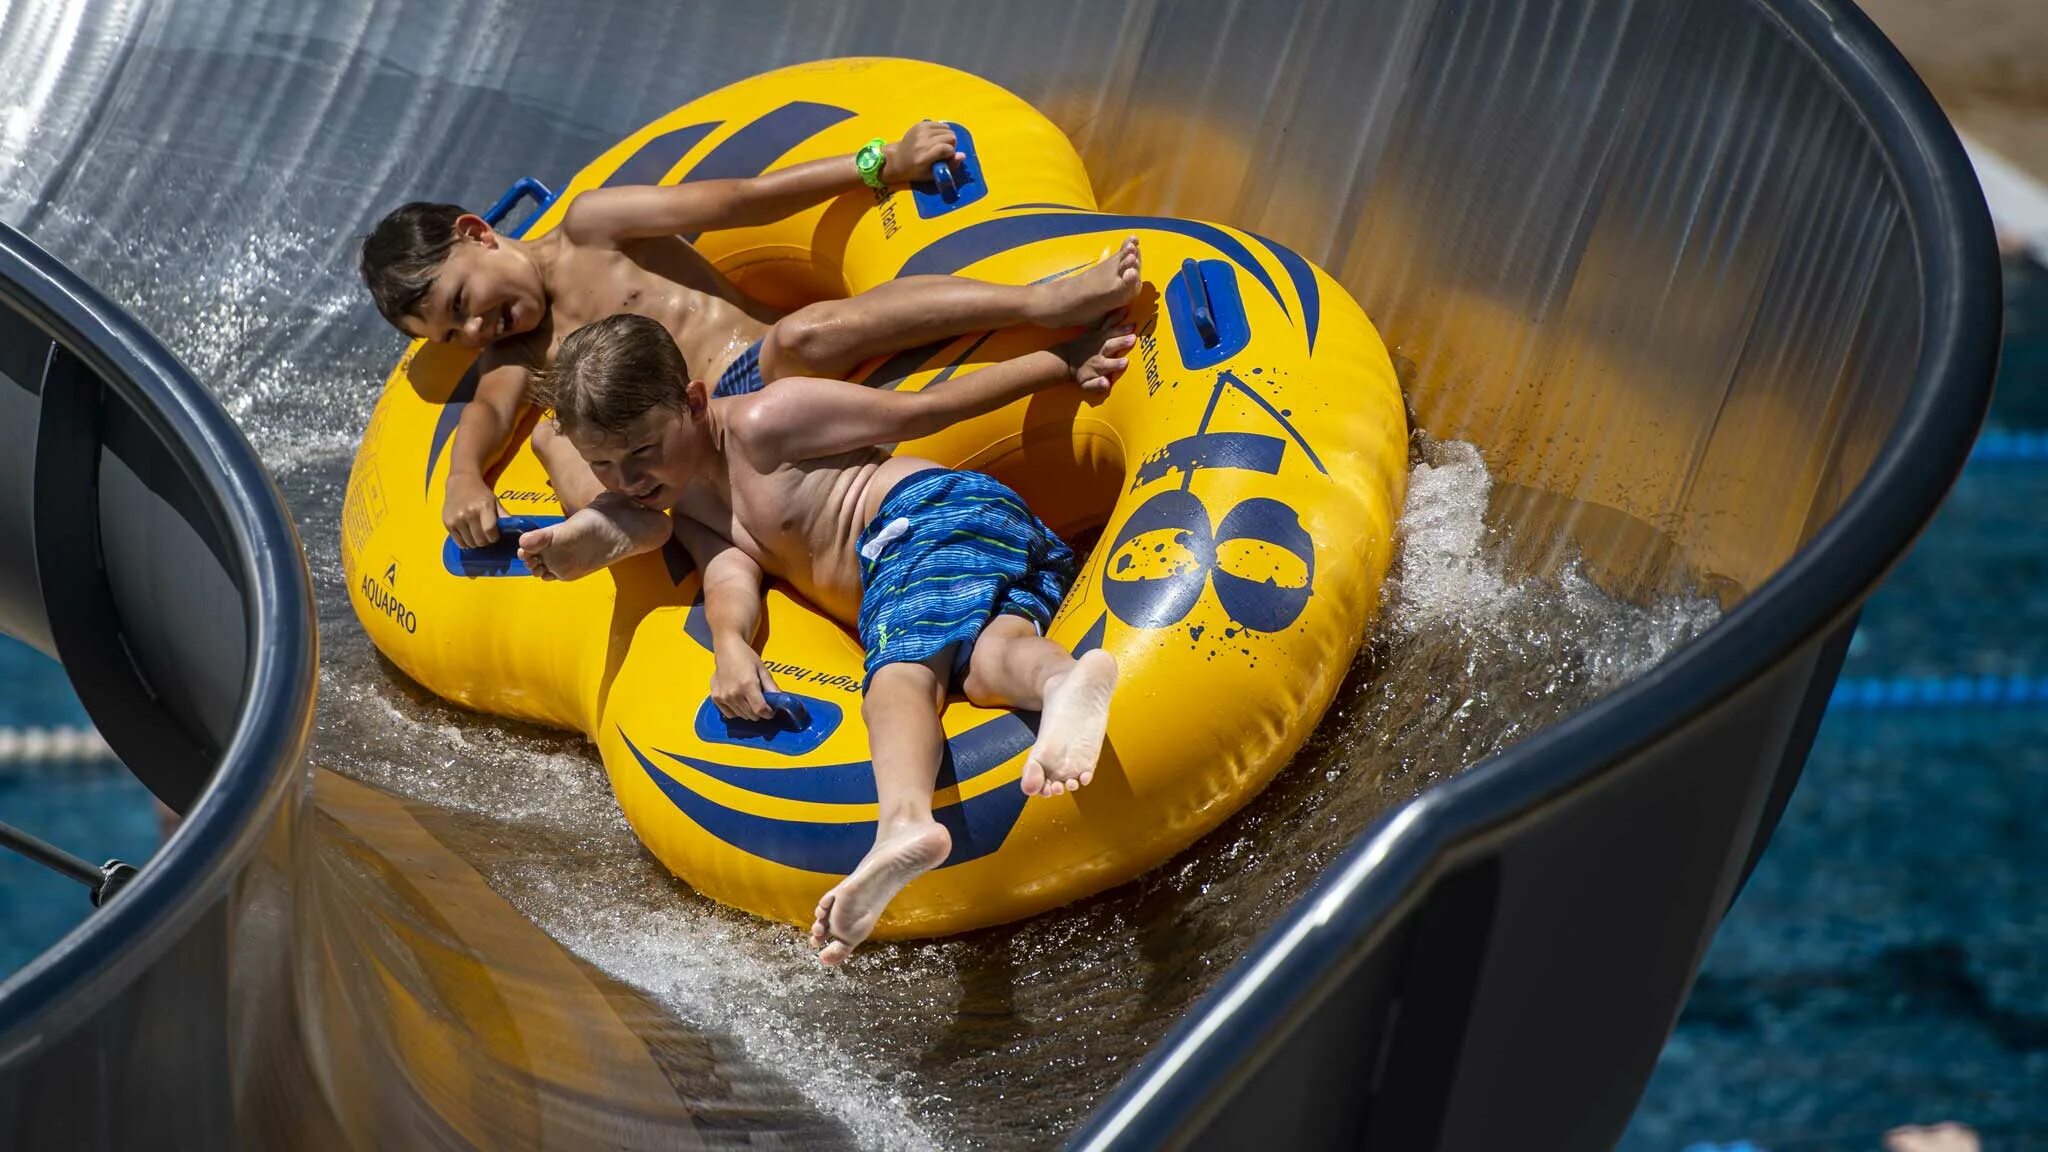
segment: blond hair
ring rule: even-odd
[[[564,436],[590,432],[613,436],[621,435],[654,407],[686,408],[685,387],[689,379],[687,364],[669,332],[660,323],[640,315],[618,314],[581,327],[563,340],[553,365],[537,377],[533,389],[538,402],[552,410]]]

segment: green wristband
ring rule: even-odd
[[[886,141],[878,136],[860,148],[855,156],[856,169],[865,184],[879,192],[887,189],[882,176],[885,160]]]

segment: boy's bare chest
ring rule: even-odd
[[[644,316],[664,325],[695,367],[710,345],[723,345],[737,339],[759,338],[761,325],[748,314],[748,302],[716,269],[680,240],[638,242],[616,251],[583,251],[564,261],[551,292],[557,319],[556,342],[578,327],[622,312]]]
[[[874,469],[865,452],[858,460],[833,458],[763,472],[735,466],[730,482],[732,539],[767,569],[815,593],[818,586],[851,582],[857,589],[858,567],[854,560],[855,540],[863,523],[862,482]]]
[[[732,488],[734,529],[745,533],[759,550],[787,576],[792,567],[808,567],[823,545],[829,548],[829,542],[815,539],[814,526],[820,514],[818,484],[807,483],[803,473],[788,468],[766,473],[752,473],[734,478]]]
[[[557,339],[580,327],[615,314],[628,313],[654,319],[675,334],[698,308],[699,290],[664,278],[616,252],[584,255],[564,267],[560,285],[551,286],[552,306],[558,320]]]
[[[805,520],[797,508],[792,486],[777,483],[775,476],[755,476],[737,479],[731,484],[729,505],[704,488],[690,487],[679,504],[679,511],[716,530],[772,575],[789,578],[790,562],[805,555],[799,544]]]

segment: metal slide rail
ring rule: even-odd
[[[1967,459],[1988,404],[2001,316],[2001,284],[1991,224],[1968,158],[1946,118],[1897,50],[1847,0],[1750,0],[1832,78],[1889,160],[1925,288],[1913,389],[1877,457],[1838,513],[1767,582],[1710,631],[1634,683],[1385,815],[1334,862],[1312,890],[1158,1046],[1072,1140],[1075,1148],[1302,1146],[1398,1148],[1603,1147],[1618,1138],[1689,988],[1712,929],[1761,851],[1803,764],[1863,601],[1926,525]],[[1747,739],[1776,770],[1758,781],[1728,751]],[[1565,892],[1571,875],[1605,877],[1640,871],[1594,891]],[[1996,438],[1989,454],[2030,457],[2033,441]]]
[[[6,365],[42,365],[40,379],[12,381],[40,398],[33,493],[0,492],[0,499],[34,499],[37,563],[85,555],[83,567],[41,574],[42,605],[6,604],[10,618],[41,612],[50,642],[116,754],[185,819],[173,837],[120,895],[36,960],[0,984],[0,1097],[29,1098],[15,1119],[34,1132],[38,1105],[28,1088],[55,1073],[37,1067],[86,1021],[119,1008],[117,1002],[169,951],[216,922],[229,886],[282,815],[298,781],[313,714],[317,646],[310,581],[285,505],[253,450],[216,402],[151,334],[105,296],[20,234],[0,225],[0,333]],[[163,710],[129,659],[119,670],[103,666],[108,646],[124,644],[100,561],[97,479],[111,450],[100,438],[102,411],[124,405],[197,496],[192,513],[223,547],[220,559],[240,594],[244,638],[240,701],[226,739],[217,747],[186,719],[151,714]],[[81,1106],[92,1101],[91,1088],[73,1084],[65,1095]]]

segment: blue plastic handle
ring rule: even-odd
[[[934,219],[970,205],[986,197],[989,191],[985,173],[981,167],[972,134],[963,124],[949,121],[947,125],[955,132],[955,155],[935,162],[926,177],[911,183],[912,198],[920,219]]]
[[[844,712],[832,701],[781,692],[769,692],[764,694],[772,714],[766,719],[731,718],[721,715],[714,701],[707,696],[698,707],[694,723],[695,735],[704,743],[745,747],[788,757],[804,756],[816,749],[837,731]]]
[[[794,730],[802,730],[810,726],[810,714],[802,696],[784,692],[766,692],[763,697],[775,716],[783,718],[789,727]]]
[[[1240,354],[1250,343],[1250,326],[1232,262],[1219,259],[1195,260],[1185,260],[1164,285],[1163,297],[1181,361],[1188,370],[1201,370],[1217,366]]]
[[[1193,321],[1204,348],[1215,348],[1221,343],[1221,336],[1210,301],[1208,289],[1196,260],[1190,257],[1184,260],[1181,273],[1187,286]]]
[[[536,201],[538,208],[534,215],[510,231],[514,235],[521,234],[555,199],[556,194],[536,179],[531,177],[521,177],[483,214],[483,218],[494,227],[498,226],[520,199],[530,197]]]
[[[451,536],[446,539],[443,548],[443,563],[446,570],[455,575],[468,577],[503,577],[532,575],[518,555],[518,540],[525,532],[562,522],[560,516],[503,516],[498,519],[498,539],[480,548],[461,548]]]

